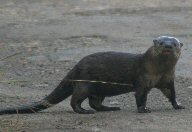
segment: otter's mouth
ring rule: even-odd
[[[163,55],[168,55],[173,54],[173,50],[171,49],[164,49],[162,52]]]

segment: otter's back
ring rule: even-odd
[[[76,79],[80,79],[99,80],[104,81],[119,82],[123,83],[124,82],[131,82],[136,76],[139,69],[138,68],[142,58],[142,54],[121,53],[119,53],[121,52],[100,52],[98,53],[92,54],[83,58],[75,67],[77,75],[76,73],[75,77]]]

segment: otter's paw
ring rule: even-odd
[[[176,105],[175,107],[174,105],[174,109],[178,110],[179,109],[185,109],[185,107],[180,105]]]
[[[150,113],[151,112],[149,108],[143,107],[139,107],[138,109],[138,113]]]

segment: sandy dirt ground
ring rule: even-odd
[[[147,106],[151,108],[152,113],[148,114],[137,114],[134,93],[130,93],[105,99],[104,104],[112,106],[120,106],[122,110],[117,112],[97,112],[92,115],[82,115],[74,113],[70,106],[70,98],[51,108],[35,114],[13,115],[4,115],[0,116],[0,131],[4,132],[15,131],[54,132],[66,131],[77,132],[81,131],[108,132],[106,131],[115,132],[121,131],[134,132],[190,132],[192,131],[192,33],[192,0],[169,0],[165,1],[159,0],[80,0],[1,0],[0,3],[0,108],[25,104],[42,99],[54,89],[65,75],[80,59],[89,54],[102,51],[115,51],[135,53],[144,53],[148,47],[152,45],[152,40],[156,37],[162,35],[170,35],[179,38],[184,44],[181,57],[176,68],[176,86],[177,98],[187,109],[175,111],[168,101],[159,90],[153,89],[148,96]],[[86,100],[83,104],[84,108],[89,108]]]

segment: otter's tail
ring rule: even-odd
[[[40,101],[38,102],[36,102],[30,105],[20,106],[14,108],[0,109],[0,115],[7,114],[15,114],[30,113],[34,113],[48,108],[60,102],[68,97],[72,94],[73,90],[71,82],[66,82],[68,81],[63,80],[54,90],[52,93]]]

